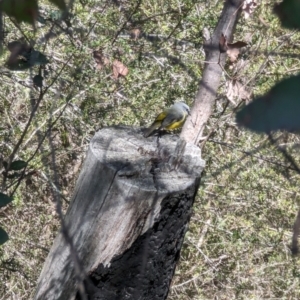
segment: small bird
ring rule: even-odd
[[[176,129],[182,126],[188,114],[190,114],[190,109],[188,105],[183,102],[177,102],[169,108],[164,110],[164,111],[157,116],[155,120],[150,127],[145,130],[144,135],[146,138],[155,133],[161,130],[171,130]]]

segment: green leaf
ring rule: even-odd
[[[7,240],[8,242],[9,237],[7,233],[0,227],[0,245],[4,244]]]
[[[300,29],[300,1],[298,0],[285,0],[280,3],[274,6],[274,11],[278,16],[282,24],[282,26],[291,29]]]
[[[16,62],[12,63],[6,63],[5,65],[9,70],[14,71],[22,71],[30,68],[31,66],[28,61],[17,60]]]
[[[262,133],[262,132],[267,133],[274,130],[281,130],[294,131],[300,129],[300,119],[299,115],[300,109],[300,75],[298,75],[281,81],[277,84],[266,94],[256,99],[237,113],[236,120],[238,124],[254,131]]]
[[[37,0],[2,0],[0,3],[0,9],[9,16],[15,18],[18,23],[22,22],[23,21],[28,23],[33,24],[38,15],[38,7]]]
[[[44,25],[46,24],[46,20],[43,16],[39,15],[36,20],[38,22]]]
[[[14,171],[20,170],[26,167],[27,166],[27,162],[21,160],[17,160],[17,161],[12,162],[10,166],[10,170],[16,170]]]
[[[31,51],[30,60],[30,64],[31,66],[38,65],[43,65],[49,63],[49,61],[46,56],[42,53],[38,51],[34,50]]]
[[[66,10],[66,5],[64,0],[48,0],[51,2],[55,5],[62,10]]]
[[[32,47],[28,44],[22,41],[13,41],[9,43],[8,44],[8,49],[11,53],[6,62],[6,67],[7,67],[12,70],[23,70],[31,67],[30,63],[30,59],[32,51],[33,51]]]
[[[33,82],[35,86],[40,87],[44,86],[43,85],[43,77],[40,75],[35,75],[33,78]]]
[[[5,66],[9,69],[13,71],[22,71],[32,67],[36,65],[44,65],[48,63],[49,63],[49,61],[46,56],[42,53],[33,49],[31,49],[30,53],[27,53],[25,59],[24,58],[14,57],[17,55],[13,54],[12,54],[10,59],[7,61]]]
[[[0,207],[4,207],[5,206],[13,200],[13,198],[6,195],[0,192]]]
[[[30,53],[31,49],[31,46],[28,44],[24,42],[16,40],[8,43],[7,47],[9,51],[16,54],[17,55],[27,56],[27,53]]]
[[[32,67],[29,62],[20,60],[15,61],[17,62],[12,63],[8,63],[5,65],[9,70],[14,71],[22,71],[30,68],[31,67]]]

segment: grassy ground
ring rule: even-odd
[[[202,31],[205,26],[211,33],[216,24],[222,7],[222,1],[143,1],[138,2],[83,1],[76,3],[70,17],[71,27],[56,21],[59,12],[47,3],[41,2],[42,19],[35,34],[27,24],[18,29],[10,20],[5,19],[6,43],[21,39],[36,41],[35,49],[45,53],[50,61],[43,72],[44,85],[50,87],[44,96],[17,154],[18,159],[30,160],[29,169],[37,172],[22,182],[14,195],[14,203],[0,210],[0,225],[10,234],[10,241],[0,248],[0,299],[30,299],[45,258],[60,225],[54,209],[52,187],[54,182],[60,186],[63,208],[66,209],[90,139],[96,131],[105,126],[116,124],[139,126],[148,124],[161,109],[180,99],[192,104],[202,70],[204,57]],[[253,134],[236,127],[234,120],[235,103],[228,101],[227,94],[230,75],[246,86],[253,96],[264,94],[277,80],[299,72],[299,33],[283,30],[272,12],[273,1],[263,1],[250,19],[241,19],[234,38],[249,43],[236,64],[227,64],[214,111],[204,134],[213,132],[202,152],[207,164],[195,204],[193,215],[173,282],[169,299],[300,299],[298,258],[292,258],[289,250],[292,226],[299,206],[298,177],[278,151],[270,145],[266,136]],[[24,130],[32,108],[33,99],[38,99],[39,90],[28,88],[33,77],[39,72],[37,66],[28,71],[12,72],[3,67],[1,71],[0,132],[0,153],[4,159],[10,155]],[[277,133],[278,144],[288,150],[298,161],[299,138],[297,134]],[[116,59],[128,67],[129,73],[126,77],[115,80],[112,75],[112,63]],[[97,70],[92,53],[99,48],[110,63]],[[5,183],[4,192],[12,192],[17,183],[14,178]],[[131,38],[132,29],[140,28],[146,35],[139,39]],[[46,43],[42,38],[51,31],[56,34]],[[1,60],[3,66],[9,52],[6,48]],[[237,94],[233,101],[237,104],[242,101]],[[53,121],[50,137],[47,131]],[[37,147],[45,135],[45,140]]]

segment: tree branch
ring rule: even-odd
[[[226,36],[227,40],[231,41],[234,30],[240,14],[240,10],[243,0],[227,0],[224,5],[219,21],[212,36],[211,40],[205,43],[206,56],[205,60],[206,62],[204,67],[203,76],[199,84],[199,88],[195,98],[190,117],[186,121],[181,133],[182,138],[191,143],[198,144],[200,140],[204,127],[212,112],[213,105],[215,104],[215,99],[220,80],[225,63],[226,54],[220,54],[219,47],[219,40],[222,33]]]

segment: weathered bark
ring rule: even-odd
[[[211,115],[213,107],[215,103],[216,94],[219,87],[221,77],[225,63],[225,53],[220,56],[219,45],[219,40],[222,33],[226,36],[228,41],[231,41],[234,30],[240,14],[242,4],[244,0],[226,0],[224,3],[224,7],[214,32],[210,40],[205,43],[206,56],[202,79],[200,80],[198,92],[197,92],[191,112],[191,116],[186,121],[180,136],[186,141],[197,145],[201,138],[204,127]]]
[[[109,300],[120,299],[166,299],[191,211],[192,204],[199,185],[200,175],[205,163],[201,159],[200,149],[191,144],[186,143],[174,135],[167,135],[160,138],[152,137],[145,139],[139,129],[131,129],[124,127],[114,127],[100,130],[91,141],[87,156],[76,186],[74,195],[66,216],[66,221],[83,268],[89,279],[86,282],[86,288],[89,299],[105,299]],[[58,234],[48,256],[38,282],[35,298],[42,300],[75,299],[77,291],[74,268],[69,249],[62,234]]]

